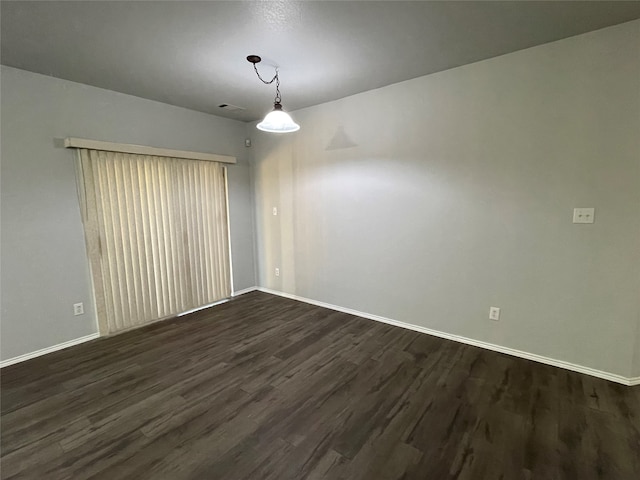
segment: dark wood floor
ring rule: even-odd
[[[40,479],[333,479],[474,479],[578,479],[640,480],[640,389],[628,387],[254,291],[203,312],[113,337],[95,341],[2,369],[2,478]]]

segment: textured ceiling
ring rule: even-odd
[[[273,76],[273,66],[279,65],[283,106],[289,111],[559,39],[640,18],[640,2],[593,1],[419,2],[385,1],[315,2],[283,1],[234,2],[149,1],[109,2],[1,1],[1,61],[6,65],[240,120],[255,120],[270,110],[276,88],[260,83],[245,57],[252,53],[264,57],[259,67],[264,77]],[[227,112],[218,107],[222,102],[247,108],[243,111]]]

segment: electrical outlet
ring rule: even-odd
[[[489,314],[489,318],[490,320],[499,321],[500,315],[500,308],[498,307],[490,307]]]
[[[84,312],[83,303],[77,303],[73,305],[74,313],[75,317],[76,316],[84,314]]]
[[[590,224],[594,223],[595,208],[574,208],[573,215],[573,223],[584,224]]]
[[[278,215],[278,211],[277,207],[273,207],[272,212],[273,216],[277,216]]]
[[[275,276],[278,277],[280,276],[280,270],[279,268],[275,268]]]

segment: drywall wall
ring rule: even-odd
[[[234,288],[238,290],[255,285],[253,216],[250,168],[244,143],[246,124],[109,91],[2,66],[1,72],[1,184],[2,194],[1,280],[2,290],[1,359],[8,359],[97,332],[84,239],[77,198],[74,164],[74,151],[62,148],[57,140],[69,136],[178,149],[209,152],[237,156],[238,164],[228,166],[229,202]],[[72,305],[77,302],[84,302],[85,315],[74,317]]]
[[[627,377],[631,376],[636,324],[640,310],[640,214],[640,88],[640,22],[636,21],[416,79],[295,112],[301,131],[287,136],[271,136],[252,129],[260,286],[307,298]],[[596,222],[591,225],[572,225],[573,207],[596,207]],[[502,307],[500,322],[488,320],[489,306]],[[272,215],[272,206],[279,207],[279,216]]]

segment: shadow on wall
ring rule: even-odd
[[[345,131],[343,126],[338,126],[334,134],[329,143],[325,149],[326,151],[343,149],[350,148],[358,146],[348,135]]]

